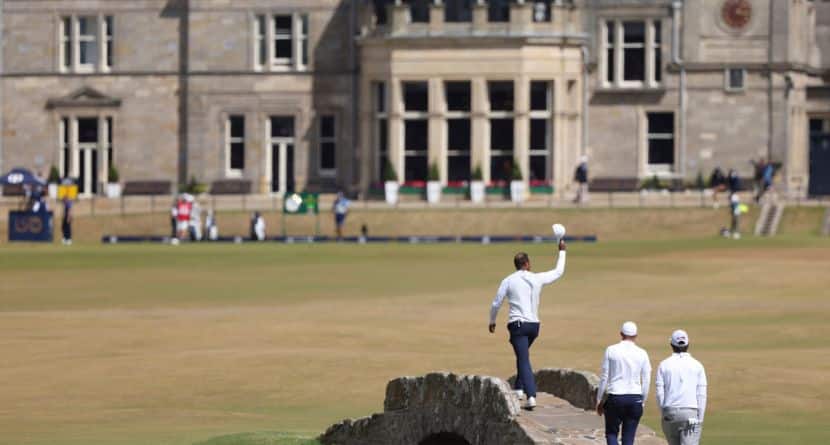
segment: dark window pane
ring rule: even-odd
[[[276,116],[270,118],[271,126],[271,137],[294,137],[294,118],[289,116]]]
[[[530,180],[548,180],[548,170],[547,166],[548,156],[535,155],[530,157]]]
[[[607,50],[606,59],[607,74],[606,79],[609,82],[613,82],[615,79],[615,52],[613,47]]]
[[[742,89],[744,86],[744,74],[743,70],[739,69],[728,69],[729,78],[729,82],[730,88],[735,89]]]
[[[471,107],[471,89],[470,82],[458,81],[451,82],[446,82],[445,89],[447,107],[449,111],[470,111]]]
[[[91,42],[80,42],[79,56],[81,64],[89,64],[94,65],[98,63],[98,52],[97,41],[93,41]]]
[[[321,145],[321,163],[320,165],[321,169],[334,169],[336,164],[335,163],[335,142],[322,142]]]
[[[530,102],[531,110],[550,110],[550,95],[549,97],[550,88],[549,87],[550,83],[546,81],[531,81],[530,96]]]
[[[445,16],[445,22],[468,22],[472,21],[472,10],[473,0],[444,0]]]
[[[494,181],[507,181],[512,179],[512,168],[514,160],[512,155],[496,155],[491,157],[490,161],[491,167],[491,179]]]
[[[809,124],[809,129],[810,133],[819,133],[823,132],[824,129],[823,125],[823,121],[820,119],[810,119]]]
[[[626,48],[624,51],[624,80],[629,81],[645,81],[645,48]]]
[[[506,119],[490,119],[491,150],[512,151],[514,146],[514,124],[513,119],[508,118]]]
[[[378,150],[382,153],[386,153],[388,150],[388,124],[386,119],[379,119],[378,122]]]
[[[425,151],[428,149],[428,120],[405,120],[405,143],[404,150]]]
[[[549,138],[548,131],[548,121],[545,119],[531,119],[530,124],[530,150],[547,150]]]
[[[471,125],[469,119],[447,119],[448,131],[448,150],[470,151],[471,145]]]
[[[98,143],[98,122],[97,118],[81,118],[77,120],[78,128],[78,141],[81,143]]]
[[[403,86],[404,94],[405,111],[428,111],[428,82],[404,82]]]
[[[388,22],[387,15],[387,4],[390,2],[387,0],[373,0],[374,9],[376,20],[377,25],[384,25]]]
[[[615,42],[615,22],[614,22],[608,21],[610,22],[606,22],[606,42],[608,46],[614,46]]]
[[[335,120],[334,116],[322,116],[320,122],[320,136],[324,138],[333,138],[335,135]]]
[[[113,63],[113,59],[114,33],[114,22],[112,16],[106,16],[106,33],[107,37],[106,46],[107,53],[106,62],[106,66],[112,67]]]
[[[649,158],[648,160],[649,164],[674,164],[674,143],[673,139],[653,139],[649,141]]]
[[[244,138],[244,116],[229,116],[230,124],[230,137],[235,138]]]
[[[655,74],[655,82],[661,82],[662,78],[662,59],[661,48],[655,48],[654,64]]]
[[[470,179],[470,155],[455,155],[448,158],[448,181],[466,181]]]
[[[243,141],[238,143],[232,143],[230,147],[230,168],[236,170],[240,170],[244,169],[244,145]]]
[[[623,22],[624,43],[645,43],[645,22]]]
[[[375,88],[376,112],[382,113],[386,111],[386,84],[383,82],[379,82],[375,84]]]
[[[62,142],[63,157],[64,161],[63,165],[63,169],[61,172],[61,176],[65,178],[69,176],[70,157],[69,144],[69,129],[70,123],[68,118],[63,118],[62,121],[63,125]]]
[[[429,23],[429,16],[430,0],[405,0],[404,3],[410,5],[410,12],[411,22],[416,23]]]
[[[488,21],[493,22],[509,22],[510,16],[509,0],[488,0]]]
[[[654,23],[655,43],[659,44],[662,43],[662,33],[661,22],[659,21],[655,21]]]
[[[428,159],[426,155],[408,155],[405,159],[405,168],[404,181],[425,181],[427,177]]]
[[[674,126],[674,117],[673,113],[648,113],[648,134],[673,134]]]
[[[292,33],[292,16],[288,15],[279,15],[275,17],[274,21],[275,25],[275,31],[276,35],[286,35],[290,36]]]
[[[113,141],[113,135],[114,129],[113,124],[113,120],[110,116],[107,119],[107,141],[108,145],[107,158],[108,165],[113,166],[113,148],[114,150]]]
[[[275,40],[275,52],[276,58],[283,59],[288,59],[292,58],[292,40]]]
[[[386,155],[381,155],[379,158],[379,166],[380,168],[378,180],[384,180],[386,177],[386,172],[387,168],[388,158]]]
[[[302,38],[301,45],[301,64],[306,65],[308,64],[309,57],[308,56],[308,16],[304,14],[301,18],[301,22],[302,26],[301,31]]]
[[[547,22],[551,20],[551,0],[534,0],[533,5],[533,22]]]
[[[492,81],[488,83],[488,88],[490,105],[490,109],[494,111],[514,111],[513,81]]]

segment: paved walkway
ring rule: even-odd
[[[538,393],[537,402],[538,406],[532,411],[523,410],[517,417],[517,421],[534,440],[538,444],[584,445],[605,444],[603,419],[593,412],[587,411],[574,407],[566,401],[545,393]],[[636,444],[641,445],[666,445],[662,437],[646,426],[641,424],[638,430]]]

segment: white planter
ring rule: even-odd
[[[53,199],[57,199],[58,195],[58,189],[59,185],[56,183],[49,183],[48,186],[48,194],[49,198]]]
[[[388,204],[393,205],[397,204],[398,200],[399,190],[399,186],[398,182],[394,181],[387,181],[384,183],[385,199]]]
[[[474,180],[470,182],[470,198],[473,203],[480,203],[484,202],[485,197],[485,193],[486,187],[484,181],[478,180]]]
[[[441,200],[442,184],[438,181],[427,181],[427,199],[428,203],[433,204],[437,203]]]
[[[108,198],[119,198],[121,195],[121,185],[118,183],[108,183],[105,187],[105,193]]]
[[[524,181],[516,180],[510,182],[510,191],[511,201],[515,203],[519,203],[525,201],[526,187]]]

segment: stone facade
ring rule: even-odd
[[[152,0],[117,1],[77,0],[4,0],[0,5],[3,47],[0,65],[0,171],[19,165],[44,173],[52,164],[75,176],[95,170],[100,183],[106,182],[107,148],[124,181],[154,179],[183,182],[192,177],[202,182],[230,179],[249,180],[255,193],[283,192],[292,189],[367,191],[381,180],[387,159],[403,181],[422,181],[433,163],[443,183],[469,180],[477,166],[485,181],[509,179],[509,162],[516,165],[525,180],[536,180],[566,191],[579,158],[588,155],[592,178],[647,178],[653,176],[689,181],[718,167],[737,169],[742,177],[753,175],[749,160],[766,157],[783,166],[779,181],[793,194],[805,195],[813,175],[824,175],[830,167],[811,165],[811,129],[830,121],[830,2],[794,0],[704,0],[689,2],[666,0],[529,0],[522,2],[469,2],[400,2],[377,0]],[[99,118],[97,141],[80,141],[74,123],[84,118]],[[424,84],[427,103],[422,110],[407,109],[407,84]],[[453,110],[447,94],[451,82],[470,89],[467,108]],[[510,83],[509,109],[493,109],[491,83]],[[287,121],[291,123],[290,133],[272,135],[272,127]],[[110,98],[106,106],[81,93]]]

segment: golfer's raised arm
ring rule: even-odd
[[[499,287],[496,295],[491,305],[490,314],[490,325],[495,324],[498,312],[506,296],[507,292],[507,280],[503,280]]]
[[[566,250],[560,250],[559,253],[556,267],[550,271],[544,272],[537,274],[538,277],[544,286],[552,283],[559,279],[563,275],[565,270],[566,258]]]

